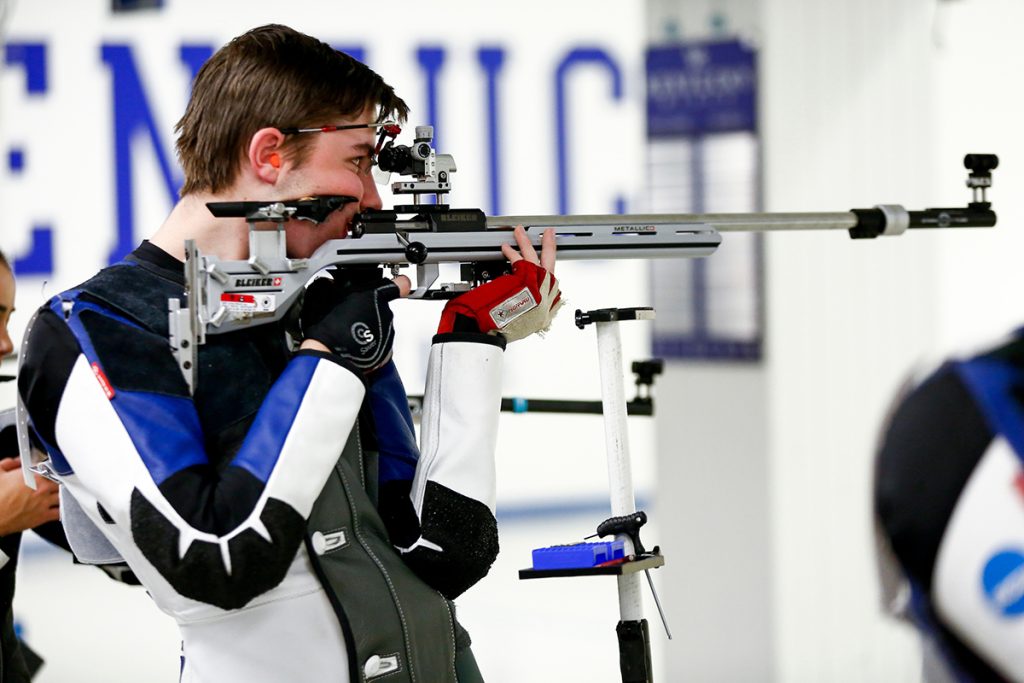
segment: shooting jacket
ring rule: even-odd
[[[328,354],[290,350],[285,321],[209,337],[198,353],[198,385],[191,397],[167,342],[167,299],[183,297],[182,265],[146,242],[132,256],[44,305],[27,336],[18,388],[31,416],[33,434],[44,446],[61,483],[65,515],[75,509],[100,532],[89,545],[79,523],[64,523],[79,559],[100,563],[125,560],[162,610],[177,620],[183,639],[183,682],[455,681],[456,624],[449,600],[484,575],[498,552],[493,507],[493,451],[500,392],[501,339],[477,335],[433,339],[431,368],[439,380],[428,386],[424,438],[430,457],[419,458],[404,389],[392,362],[366,378]],[[444,381],[452,365],[479,378],[474,387],[463,388],[474,424],[463,423]],[[458,458],[477,460],[473,480],[443,481],[449,469],[466,470]],[[461,432],[452,463],[438,456]],[[444,407],[457,416],[446,421]]]

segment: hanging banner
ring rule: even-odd
[[[760,187],[760,147],[757,129],[757,85],[756,52],[738,40],[659,46],[646,51],[647,96],[646,105],[648,144],[647,148],[648,208],[653,213],[719,213],[762,211]],[[673,358],[756,360],[761,358],[764,313],[763,272],[763,238],[759,235],[730,233],[713,258],[688,261],[656,262],[652,263],[652,296],[657,312],[652,342],[654,356]]]

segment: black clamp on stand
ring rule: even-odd
[[[502,398],[501,408],[503,412],[523,413],[536,412],[571,414],[602,414],[604,409],[601,400],[539,399],[518,397]],[[663,372],[665,362],[661,359],[649,359],[631,362],[631,370],[635,377],[636,392],[634,398],[627,402],[626,407],[628,416],[654,416],[654,399],[651,391],[657,375]]]
[[[627,411],[624,388],[622,354],[618,323],[627,320],[650,320],[655,317],[653,308],[623,308],[576,312],[576,325],[582,329],[592,323],[597,329],[599,359],[612,517],[597,525],[597,536],[615,535],[623,544],[623,558],[595,566],[554,569],[524,569],[519,572],[520,579],[598,575],[616,575],[619,596],[620,618],[616,628],[619,644],[620,671],[623,683],[653,683],[653,675],[648,624],[643,615],[639,572],[644,571],[653,592],[654,587],[648,570],[664,565],[664,559],[657,547],[651,552],[646,552],[640,540],[639,530],[647,521],[646,513],[637,510],[632,480],[626,424]],[[652,379],[661,369],[660,363],[643,366],[644,378]],[[655,592],[655,600],[664,622],[664,615]],[[671,638],[666,622],[666,633]]]
[[[656,317],[654,309],[649,307],[635,307],[631,308],[614,308],[598,309],[586,312],[577,309],[575,313],[575,325],[582,330],[589,324],[601,322],[612,322],[632,320],[652,320]]]

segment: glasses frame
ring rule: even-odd
[[[365,171],[359,170],[359,173],[367,177],[372,177],[377,184],[386,185],[390,179],[390,173],[381,172],[377,170],[377,156],[387,138],[395,139],[401,131],[401,127],[394,121],[386,121],[373,123],[333,125],[303,128],[297,127],[277,127],[278,131],[285,135],[291,135],[311,133],[326,133],[339,131],[363,129],[380,129],[380,133],[376,144],[370,156],[370,167]]]
[[[402,131],[399,125],[393,121],[384,121],[384,122],[360,124],[353,124],[333,125],[318,127],[301,128],[297,127],[278,127],[277,130],[283,134],[290,135],[308,133],[317,133],[330,132],[368,128],[379,128],[389,136],[396,135]],[[389,129],[394,128],[393,134]]]

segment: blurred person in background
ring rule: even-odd
[[[885,610],[914,623],[922,633],[925,681],[1024,681],[1024,420],[1024,334],[1018,333],[980,353],[948,360],[921,382],[912,382],[901,393],[888,419],[875,467],[875,510],[880,542],[880,565]]]
[[[61,535],[59,525],[55,523],[59,516],[58,489],[57,484],[36,475],[37,489],[26,486],[20,466],[12,410],[0,411],[0,609],[3,613],[3,622],[0,626],[0,683],[16,683],[30,680],[42,665],[42,659],[16,637],[13,619],[13,603],[17,562],[22,530],[34,529],[48,535]],[[0,252],[0,359],[13,352],[13,344],[8,331],[8,323],[14,310],[15,294],[15,282],[12,270],[4,255]]]
[[[409,108],[375,72],[325,43],[280,25],[252,29],[224,46],[200,69],[178,131],[177,150],[186,176],[180,199],[162,226],[130,256],[42,306],[27,335],[17,387],[61,485],[64,525],[78,560],[104,564],[124,558],[160,608],[176,620],[182,636],[181,680],[258,683],[349,681],[468,683],[482,680],[466,633],[455,619],[452,600],[486,575],[498,552],[494,462],[504,345],[548,327],[561,302],[554,269],[554,233],[546,231],[539,256],[520,227],[513,234],[519,249],[502,247],[514,271],[447,302],[431,346],[419,449],[404,388],[391,356],[394,332],[389,302],[409,292],[410,280],[338,269],[308,286],[303,302],[280,321],[208,337],[198,351],[198,382],[191,392],[168,344],[168,299],[184,296],[184,241],[192,238],[201,252],[227,261],[249,257],[249,228],[244,218],[214,218],[206,203],[249,200],[267,203],[313,197],[345,197],[348,201],[318,222],[292,219],[283,224],[288,258],[307,258],[327,240],[344,238],[359,211],[382,208],[372,173],[378,128],[389,117],[404,121]]]

